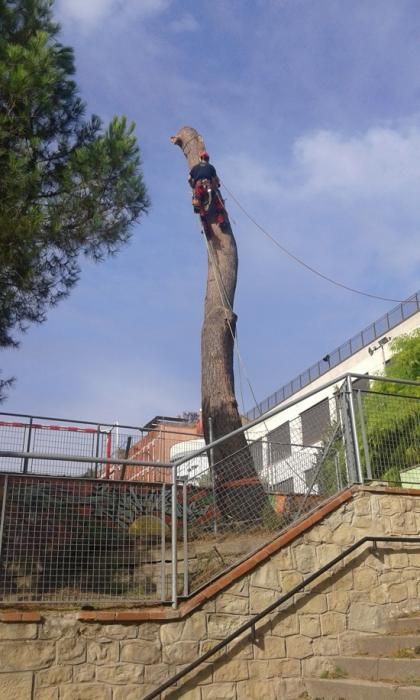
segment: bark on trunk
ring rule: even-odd
[[[202,415],[205,440],[209,443],[209,418],[211,416],[214,440],[230,433],[242,425],[235,396],[233,359],[235,330],[237,317],[233,311],[234,300],[237,278],[238,260],[236,243],[230,225],[222,231],[210,213],[206,218],[208,225],[206,234],[208,257],[208,274],[201,342],[202,388]],[[224,520],[255,520],[260,518],[267,498],[257,474],[245,436],[241,434],[227,440],[214,450],[214,472],[217,506]],[[191,169],[199,160],[199,152],[206,149],[202,138],[192,127],[183,127],[170,141],[181,147]]]

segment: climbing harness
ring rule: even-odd
[[[210,231],[208,220],[208,216],[223,229],[228,228],[228,220],[222,196],[218,188],[217,184],[207,179],[203,179],[196,182],[193,189],[192,202],[193,208],[195,213],[199,214],[207,236]]]

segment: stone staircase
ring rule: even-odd
[[[420,615],[415,617],[406,617],[393,620],[389,623],[387,632],[382,634],[366,634],[351,638],[343,638],[340,644],[341,656],[330,657],[324,671],[320,673],[320,677],[310,677],[305,679],[307,691],[300,697],[313,700],[420,700]]]

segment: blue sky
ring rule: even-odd
[[[3,352],[3,375],[16,375],[17,383],[1,410],[141,425],[157,414],[176,415],[200,406],[200,335],[207,264],[204,244],[190,205],[186,160],[168,138],[184,125],[193,126],[202,134],[221,179],[244,206],[282,244],[311,265],[343,283],[381,296],[403,299],[418,290],[420,198],[420,70],[420,4],[414,0],[214,0],[210,3],[186,0],[57,0],[55,13],[62,25],[62,41],[75,48],[78,85],[89,110],[107,120],[117,113],[136,121],[145,177],[153,204],[149,215],[134,228],[131,242],[118,256],[99,265],[84,262],[82,278],[71,296],[50,312],[46,324],[29,327],[18,350]],[[258,402],[395,305],[336,289],[287,258],[257,230],[225,192],[239,250],[239,272],[236,305],[242,373],[236,377],[238,396],[242,380],[245,408],[254,405],[245,378],[249,378]]]

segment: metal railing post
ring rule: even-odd
[[[2,504],[1,510],[0,521],[0,557],[1,559],[3,540],[4,525],[5,519],[6,505],[8,485],[8,475],[6,475],[4,479],[4,484]]]
[[[188,552],[188,519],[187,484],[187,477],[184,477],[183,484],[183,562],[184,566],[183,587],[183,595],[187,596],[189,592],[189,584],[188,575],[189,571]]]
[[[100,444],[100,438],[101,432],[100,425],[97,426],[96,437],[96,438],[95,458],[99,458]],[[98,478],[98,462],[95,462],[94,469],[95,478]]]
[[[353,484],[356,480],[356,473],[354,461],[354,454],[349,423],[349,418],[348,403],[344,386],[342,387],[339,394],[340,411],[343,434],[344,452],[348,484]]]
[[[28,435],[26,445],[26,452],[28,453],[30,452],[32,433],[33,417],[31,416],[29,420]],[[27,473],[28,471],[29,458],[27,457],[26,456],[23,462],[23,473]]]
[[[372,481],[372,474],[370,458],[367,436],[366,426],[363,408],[363,404],[361,396],[361,391],[360,389],[356,391],[357,402],[360,422],[361,433],[364,452],[365,459],[365,463],[367,479]]]
[[[356,422],[354,405],[353,390],[351,377],[349,374],[346,379],[346,384],[348,396],[349,413],[351,434],[353,446],[355,461],[357,481],[363,484],[363,477],[361,465],[360,453],[358,443],[357,429]]]
[[[218,531],[217,520],[217,513],[216,490],[215,486],[214,463],[214,449],[210,447],[209,454],[209,463],[211,483],[213,499],[214,516],[213,527],[214,532],[216,535]],[[214,438],[213,431],[213,427],[212,418],[213,417],[209,416],[208,420],[209,440],[211,444]]]
[[[172,605],[176,610],[177,604],[177,526],[177,465],[175,464],[172,470],[172,487],[171,510],[171,538],[172,568]]]
[[[166,599],[166,578],[165,574],[166,568],[166,499],[166,488],[165,483],[163,483],[161,493],[161,599],[163,603]]]

